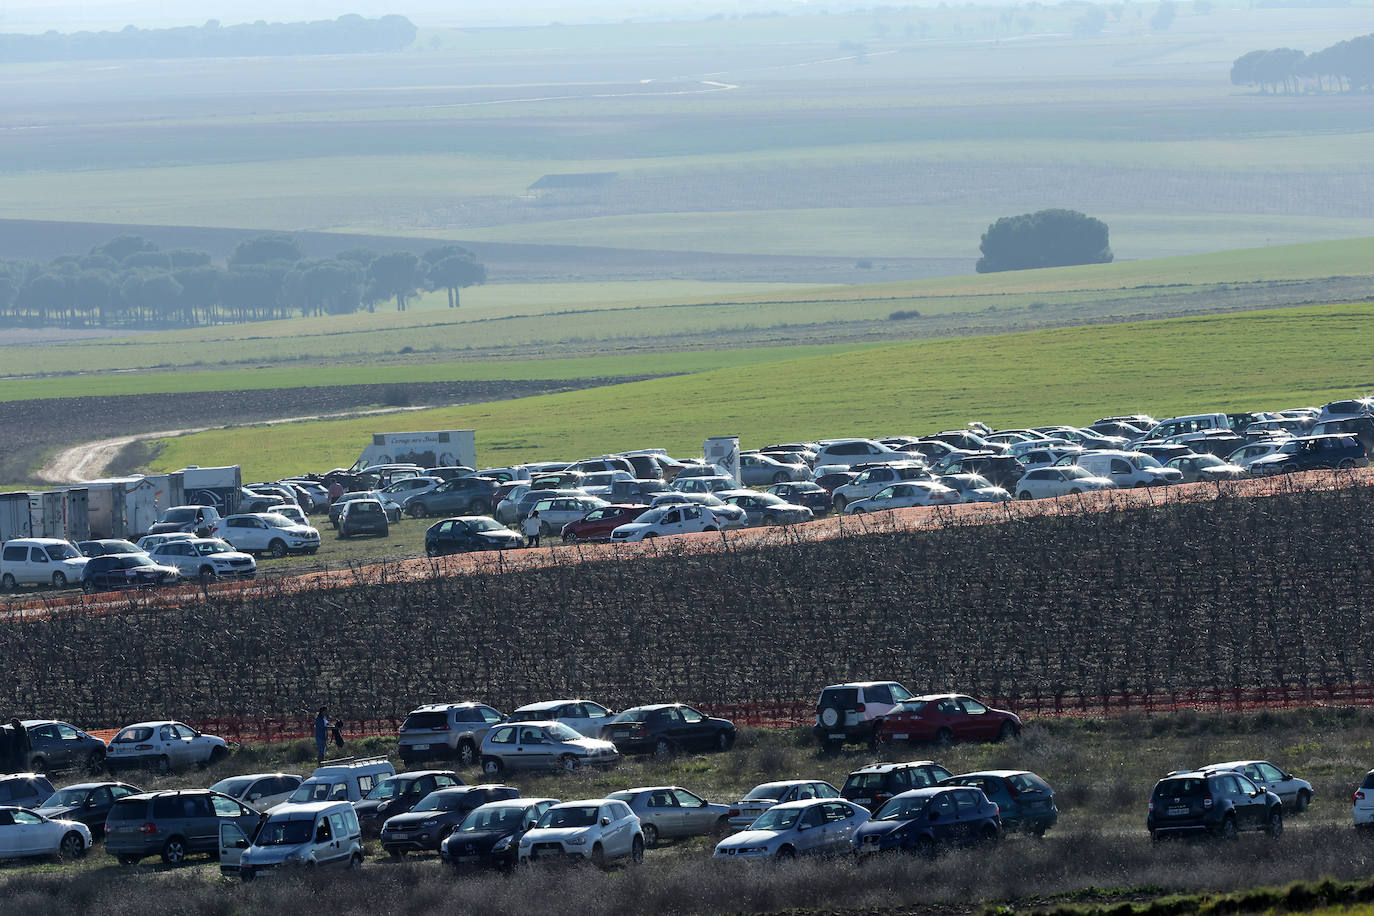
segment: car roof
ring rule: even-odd
[[[31,780],[37,778],[45,778],[43,774],[31,772],[25,772],[21,773],[13,773],[0,775],[0,781],[13,780]]]
[[[560,808],[577,807],[603,804],[608,801],[619,801],[623,804],[623,800],[615,799],[609,799],[605,797],[559,802],[551,807]]]
[[[590,702],[582,699],[557,699],[532,703],[518,708],[512,713],[550,709],[563,705],[573,703]]]
[[[966,777],[983,776],[1006,778],[1016,775],[1035,775],[1031,771],[1023,770],[999,769],[1001,770],[989,770],[975,771],[956,775],[953,779],[962,779]]]
[[[913,696],[910,700],[904,702],[927,701],[931,701],[945,699],[962,698],[968,695],[949,693],[942,693],[938,694],[932,694],[917,696]]]
[[[339,806],[351,806],[350,802],[339,800],[296,803],[287,802],[272,809],[270,816],[274,818],[285,817],[289,819],[291,815],[302,814],[314,815]]]
[[[182,795],[221,795],[223,794],[207,788],[183,788],[181,789],[155,790],[148,791],[126,796],[118,801],[138,800],[143,801],[161,797],[172,797]]]
[[[182,725],[186,724],[176,720],[154,720],[135,723],[120,728],[120,732],[131,728],[146,727],[158,727],[171,724]]]
[[[418,707],[412,710],[411,713],[439,711],[447,711],[453,709],[465,709],[489,705],[473,701],[462,701],[460,702],[426,704]]]
[[[787,802],[774,806],[773,810],[784,809],[788,809],[807,808],[815,805],[833,802],[842,802],[846,799],[828,798],[811,798]]]
[[[1268,763],[1267,760],[1252,759],[1250,760],[1242,760],[1211,764],[1198,768],[1198,772],[1205,772],[1226,769],[1232,769],[1258,763]]]
[[[456,776],[455,771],[434,769],[426,769],[422,770],[410,770],[392,774],[392,778],[415,778],[430,775],[441,775]]]
[[[944,786],[933,786],[908,790],[893,796],[892,800],[904,798],[914,798],[931,797],[958,787]]]
[[[96,782],[80,783],[66,786],[60,791],[71,790],[86,790],[109,786],[127,786],[130,784],[113,781],[103,781],[101,782]]]
[[[940,766],[935,761],[929,760],[920,761],[896,762],[869,764],[854,770],[850,775],[873,773],[887,773],[898,769],[927,766]]]
[[[303,778],[296,774],[278,771],[276,772],[270,772],[243,774],[238,774],[218,780],[216,784],[227,781],[231,779],[255,779],[273,777],[290,777],[301,779]]]
[[[868,682],[850,682],[839,684],[829,685],[822,690],[827,690],[837,688],[864,687],[879,686],[902,686],[898,682],[892,681],[872,681]]]

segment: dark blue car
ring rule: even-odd
[[[1285,442],[1275,453],[1257,459],[1249,465],[1250,472],[1256,476],[1322,469],[1345,469],[1367,466],[1369,462],[1364,445],[1356,434],[1332,434],[1300,437]]]
[[[989,844],[999,841],[1002,831],[998,808],[979,789],[961,786],[941,786],[913,790],[899,794],[886,803],[873,818],[858,828],[851,840],[855,853],[863,855],[902,850],[932,857],[942,846]]]
[[[1036,774],[1027,771],[995,770],[964,774],[943,780],[942,785],[979,788],[988,799],[997,806],[1003,830],[1022,830],[1039,837],[1057,823],[1058,813],[1052,788]]]
[[[425,548],[427,556],[434,557],[463,552],[511,549],[521,547],[524,542],[522,537],[489,517],[481,516],[466,516],[445,519],[431,526],[425,533]]]

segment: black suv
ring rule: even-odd
[[[453,771],[441,770],[419,770],[392,775],[376,785],[363,800],[353,803],[364,836],[377,836],[380,832],[386,819],[408,812],[427,796],[434,791],[464,786],[464,782]]]
[[[138,587],[155,587],[174,584],[180,579],[180,571],[174,567],[157,564],[145,554],[107,554],[91,558],[83,569],[81,582],[83,590],[89,593],[103,590]]]
[[[380,501],[371,499],[357,499],[344,504],[340,513],[338,523],[338,537],[342,539],[361,534],[371,534],[389,537],[389,525],[386,513]]]
[[[840,792],[842,798],[875,812],[894,796],[913,789],[933,787],[953,776],[948,770],[932,761],[914,761],[905,763],[882,763],[866,766],[850,773]]]
[[[1263,831],[1275,839],[1283,832],[1283,806],[1278,796],[1258,786],[1241,774],[1227,771],[1213,772],[1179,771],[1168,775],[1155,785],[1149,804],[1147,824],[1152,839],[1159,840],[1170,834],[1208,834],[1232,840],[1240,831]]]
[[[972,473],[982,476],[995,486],[1011,490],[1024,474],[1026,469],[1016,458],[1008,455],[973,455],[967,456],[952,464],[946,473]]]
[[[471,811],[490,802],[519,799],[519,790],[509,786],[485,784],[479,786],[444,789],[432,792],[419,801],[410,811],[387,818],[381,829],[382,848],[393,857],[399,857],[410,851],[439,851],[443,842],[463,821]]]
[[[1368,461],[1365,448],[1356,434],[1330,434],[1309,436],[1288,440],[1274,453],[1255,460],[1250,465],[1251,474],[1257,476],[1321,469],[1344,469],[1368,466]]]

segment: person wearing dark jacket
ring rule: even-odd
[[[10,756],[12,764],[11,772],[27,772],[30,764],[30,755],[32,746],[26,729],[18,718],[14,717],[10,721],[11,739]]]
[[[9,725],[0,725],[0,773],[6,774],[16,772],[13,766],[12,755],[12,733]]]
[[[319,763],[323,763],[328,744],[330,723],[327,714],[327,707],[321,707],[314,723],[314,735]]]

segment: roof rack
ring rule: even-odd
[[[388,759],[387,755],[377,755],[365,757],[347,757],[327,759],[321,762],[320,766],[336,765],[343,764],[356,764],[376,762],[386,762]]]

